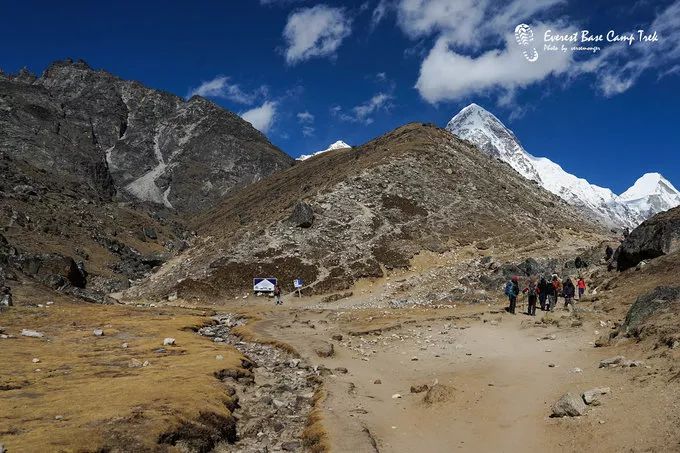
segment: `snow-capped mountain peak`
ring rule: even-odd
[[[632,186],[622,194],[619,196],[625,200],[635,200],[652,195],[671,196],[677,197],[680,192],[665,178],[659,173],[646,173],[635,182],[633,186]]]
[[[506,162],[522,175],[529,179],[541,182],[540,176],[530,161],[530,156],[522,147],[512,131],[505,127],[499,119],[479,105],[472,103],[463,109],[448,122],[446,129],[458,136],[471,142],[488,154]]]
[[[340,139],[332,144],[327,148],[323,150],[312,153],[313,154],[302,155],[297,158],[298,161],[302,161],[310,158],[317,155],[330,151],[338,149],[344,149],[352,147]]]
[[[450,120],[446,128],[457,136],[470,142],[488,154],[504,161],[526,178],[536,181],[547,190],[559,196],[570,204],[584,208],[597,217],[613,225],[634,227],[652,215],[680,205],[680,195],[670,182],[657,173],[650,173],[643,176],[627,191],[619,197],[609,189],[590,184],[587,180],[578,177],[565,171],[561,166],[547,158],[536,158],[524,149],[515,135],[495,116],[480,106],[473,103],[464,108]]]
[[[646,216],[680,205],[680,192],[673,186],[671,182],[658,173],[646,173],[636,181],[634,185],[619,196],[621,200]]]

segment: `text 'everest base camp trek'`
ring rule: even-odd
[[[409,123],[359,146],[337,141],[324,150],[292,159],[241,117],[198,95],[185,99],[92,68],[82,61],[54,62],[41,74],[0,75],[0,363],[0,452],[47,451],[157,452],[376,451],[414,452],[471,451],[602,451],[679,451],[677,394],[680,381],[680,289],[676,281],[680,258],[680,193],[660,173],[645,174],[620,196],[565,171],[557,163],[527,153],[514,134],[493,115],[475,103],[463,108],[444,128],[422,123]]]

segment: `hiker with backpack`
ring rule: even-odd
[[[283,303],[281,297],[281,288],[279,284],[277,283],[275,286],[273,293],[275,298],[275,304],[278,305],[282,305]]]
[[[519,276],[513,276],[511,281],[507,282],[505,289],[505,294],[509,300],[509,307],[505,310],[512,314],[515,314],[517,298],[520,293],[519,284]]]
[[[583,297],[586,289],[586,285],[585,281],[582,276],[578,278],[577,284],[578,290],[579,300]]]
[[[574,309],[575,308],[573,300],[575,295],[575,287],[571,279],[567,277],[563,288],[563,292],[565,300],[565,304],[564,306],[565,310],[569,310],[567,309],[570,303]]]
[[[527,314],[531,316],[536,316],[536,305],[538,297],[540,290],[534,279],[530,279],[527,286],[523,291],[528,297],[528,301]]]
[[[558,274],[553,274],[551,284],[550,291],[548,297],[549,305],[548,310],[552,312],[557,304],[557,300],[561,292],[562,288],[562,284],[557,275]]]
[[[614,252],[613,248],[609,245],[608,244],[605,250],[605,257],[606,261],[610,261],[614,254]]]
[[[539,291],[538,295],[540,304],[541,311],[546,311],[547,307],[546,306],[546,301],[548,297],[550,290],[550,285],[545,278],[546,277],[542,277],[538,285],[538,289]]]

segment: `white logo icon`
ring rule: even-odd
[[[524,57],[530,62],[534,62],[537,61],[539,55],[535,47],[530,47],[530,46],[534,39],[534,34],[530,26],[526,24],[519,24],[515,29],[515,35],[517,43],[521,46],[525,48],[523,52]]]

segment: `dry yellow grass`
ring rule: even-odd
[[[308,417],[306,427],[302,436],[305,447],[312,453],[325,453],[330,451],[327,432],[323,425],[322,410],[321,405],[327,396],[321,385],[314,394],[314,406]]]
[[[0,358],[3,368],[0,380],[0,437],[9,451],[95,451],[105,448],[129,451],[156,451],[159,437],[204,414],[232,417],[226,405],[230,403],[223,384],[212,375],[216,370],[240,367],[242,355],[232,347],[216,344],[186,328],[203,325],[205,318],[201,312],[174,308],[145,309],[126,306],[104,306],[79,303],[32,288],[16,287],[17,307],[0,314],[0,325],[15,338],[1,340]],[[46,337],[38,339],[19,336],[24,327],[44,332]],[[174,337],[178,345],[166,347],[167,354],[157,353],[165,337]],[[150,366],[135,368],[128,366],[133,359],[150,362]],[[44,304],[48,299],[55,303],[49,307],[27,306],[27,302]],[[94,328],[103,328],[104,337],[93,336]],[[33,358],[41,359],[39,363],[32,363]],[[223,356],[223,360],[216,360],[218,354]]]

